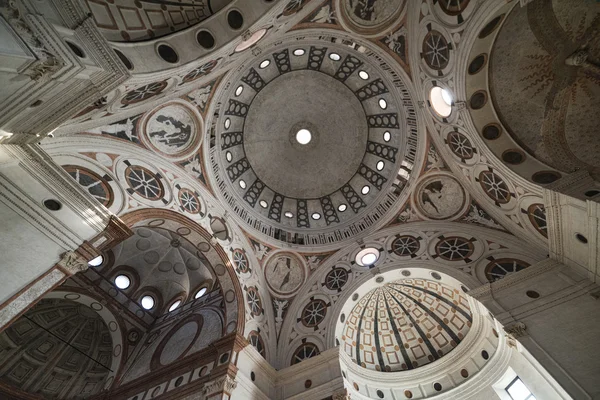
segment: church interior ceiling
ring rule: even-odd
[[[228,39],[204,48],[211,38],[195,34],[216,17],[231,25],[240,22],[227,15],[228,1],[193,0],[186,2],[85,0],[85,4],[106,39],[117,44],[133,77],[76,115],[41,144],[45,151],[100,203],[127,223],[134,235],[105,254],[103,264],[63,284],[60,297],[42,300],[0,337],[0,375],[14,386],[64,398],[73,390],[85,397],[105,387],[109,375],[103,367],[116,358],[110,322],[99,316],[96,304],[118,315],[122,360],[109,383],[126,384],[207,349],[210,343],[233,333],[242,334],[275,369],[289,367],[338,345],[356,365],[375,371],[397,372],[430,364],[459,346],[471,327],[472,315],[464,293],[545,260],[549,249],[543,187],[582,167],[598,174],[598,140],[595,107],[600,88],[597,67],[563,62],[583,48],[588,62],[598,62],[598,13],[590,1],[539,0],[521,8],[519,2],[460,0],[299,0],[261,1],[260,16],[239,5],[239,12],[250,15]],[[65,346],[54,339],[75,329],[82,333],[63,340],[91,355],[97,363],[65,353],[56,366],[47,360]],[[395,277],[379,281],[359,298],[357,290],[370,278],[394,270]],[[138,45],[165,43],[174,53],[156,50],[151,56],[135,50]],[[87,306],[79,297],[86,292],[105,301]],[[51,381],[34,379],[59,367],[62,371]],[[196,45],[196,58],[187,60],[183,48]],[[384,332],[385,343],[366,348]],[[146,295],[154,300],[149,310],[141,302]],[[119,275],[128,278],[123,287],[114,286]],[[452,97],[445,106],[436,95]],[[340,323],[340,311],[351,306]],[[54,334],[36,334],[44,327]]]

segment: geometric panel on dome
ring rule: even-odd
[[[238,145],[243,144],[243,132],[227,132],[229,133],[225,133],[221,134],[221,140],[222,144],[221,149],[224,150]]]
[[[393,147],[374,142],[369,141],[367,145],[367,152],[392,162],[395,162],[398,149]]]
[[[297,201],[297,226],[301,227],[305,227],[309,228],[310,224],[308,214],[307,202],[305,200],[299,199]]]
[[[307,67],[307,69],[316,70],[320,70],[320,68],[327,51],[326,47],[320,47],[311,46],[309,52]]]
[[[243,158],[230,166],[227,168],[227,172],[229,177],[232,182],[236,180],[245,172],[249,169],[250,169],[250,165],[246,158]]]
[[[355,71],[364,63],[357,58],[351,55],[347,55],[342,64],[335,73],[334,77],[339,80],[343,82]]]
[[[372,184],[378,189],[381,190],[383,185],[387,180],[385,177],[379,174],[362,163],[358,172],[362,176],[368,181]]]
[[[355,93],[358,98],[363,101],[373,97],[381,94],[388,93],[389,91],[383,82],[381,78],[379,78],[365,85],[356,91]]]
[[[320,200],[324,215],[326,221],[328,226],[329,224],[340,222],[335,208],[329,196],[323,196]]]
[[[368,125],[372,128],[399,128],[399,121],[397,113],[386,113],[384,114],[379,114],[371,115],[367,116]]]
[[[238,101],[236,100],[231,99],[230,98],[228,107],[226,111],[225,110],[225,115],[232,115],[241,117],[245,117],[248,111],[249,107],[249,105]]]
[[[289,57],[289,53],[288,49],[284,49],[283,51],[273,53],[273,57],[275,61],[278,70],[280,74],[283,74],[291,71],[291,65]]]
[[[269,218],[278,222],[280,222],[282,212],[283,204],[285,197],[277,193],[275,193],[271,202],[271,204],[269,210]]]
[[[257,204],[256,203],[262,192],[265,187],[264,183],[257,179],[254,182],[246,192],[244,195],[244,200],[253,207]]]
[[[22,390],[27,391],[40,382],[45,382],[37,389],[36,394],[48,398],[56,398],[61,393],[74,393],[78,399],[82,389],[86,386],[88,397],[101,391],[109,373],[112,360],[113,344],[107,325],[101,316],[88,306],[65,299],[43,299],[18,319],[0,335],[0,342],[8,346],[0,346],[0,364],[5,365],[9,360],[12,365],[7,374],[2,377],[5,382]]]
[[[242,81],[251,87],[257,92],[258,92],[265,86],[265,82],[262,78],[254,68],[250,68],[250,69],[247,75],[241,78]]]
[[[348,203],[355,213],[359,212],[361,208],[366,207],[366,204],[356,192],[350,185],[346,185],[340,190]]]

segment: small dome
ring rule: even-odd
[[[373,289],[360,299],[347,317],[342,333],[342,347],[355,363],[365,368],[385,372],[392,372],[413,369],[430,363],[440,358],[452,350],[464,339],[472,324],[472,315],[467,298],[463,293],[442,283],[421,279],[401,279]]]

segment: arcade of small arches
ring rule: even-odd
[[[439,1],[369,0],[193,0],[188,2],[99,0],[26,0],[0,5],[1,34],[6,40],[7,86],[16,94],[0,98],[0,173],[0,201],[2,269],[7,285],[0,297],[0,397],[14,399],[187,399],[260,400],[497,399],[505,400],[594,398],[599,393],[597,351],[589,345],[600,331],[598,301],[600,185],[592,103],[600,95],[599,10],[584,0]]]

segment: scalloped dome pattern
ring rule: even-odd
[[[472,324],[472,316],[467,297],[459,290],[438,282],[420,279],[401,279],[373,289],[361,298],[352,310],[347,319],[342,332],[342,347],[355,363],[367,369],[385,372],[408,370],[423,366],[439,359],[453,349],[464,339]]]

